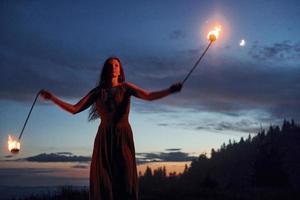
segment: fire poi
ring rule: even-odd
[[[35,98],[28,115],[26,119],[20,134],[18,138],[19,139],[14,139],[13,137],[9,135],[8,138],[8,149],[11,153],[15,154],[19,153],[21,144],[20,145],[21,138],[22,136],[27,123],[33,108],[40,93],[41,92],[38,92]]]
[[[193,71],[197,66],[206,53],[209,48],[213,42],[217,40],[219,36],[221,30],[221,26],[216,26],[215,28],[208,33],[207,37],[210,42],[209,43],[205,50],[200,57],[196,62],[192,68],[183,80],[182,83],[183,85],[185,82]]]

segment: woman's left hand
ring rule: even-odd
[[[169,89],[171,93],[180,92],[182,88],[183,84],[181,82],[177,82],[177,83],[171,85]]]

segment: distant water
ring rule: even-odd
[[[8,161],[10,162],[0,161],[0,200],[22,197],[34,194],[52,193],[61,186],[72,185],[73,188],[87,188],[89,184],[89,163],[59,162],[51,162],[45,163],[22,161]],[[180,173],[184,170],[185,164],[189,165],[191,162],[155,162],[153,163],[146,163],[137,166],[139,172],[143,174],[147,166],[151,167],[152,169],[156,169],[165,165],[167,173],[174,172]]]
[[[22,187],[4,186],[0,186],[0,200],[9,200],[13,198],[18,198],[33,195],[52,194],[61,188],[60,186],[46,187],[48,186],[42,187]],[[72,186],[72,188],[80,190],[83,189],[88,189],[88,187],[86,186]]]

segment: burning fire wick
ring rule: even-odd
[[[215,27],[215,29],[209,32],[207,38],[212,42],[216,41],[216,40],[219,36],[221,29],[221,28],[222,27],[219,26]]]
[[[196,62],[192,68],[183,80],[182,83],[183,85],[193,71],[198,65],[201,60],[204,56],[211,45],[219,36],[221,29],[221,27],[219,26],[217,27],[215,27],[215,29],[209,32],[207,36],[207,38],[208,38],[210,42],[205,50],[200,57]]]
[[[9,135],[8,138],[8,149],[11,153],[16,154],[20,151],[20,142],[18,140],[14,140],[12,136]]]
[[[18,140],[14,140],[9,134],[8,139],[8,149],[11,153],[15,154],[19,153],[20,149],[20,141],[23,134],[23,132],[25,128],[31,113],[33,108],[40,93],[40,91],[39,91],[36,96],[34,101],[32,105],[28,115],[26,119],[20,134]]]

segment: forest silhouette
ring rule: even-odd
[[[202,199],[206,200],[218,199],[223,200],[230,199],[234,200],[243,199],[247,200],[254,199],[270,199],[274,200],[278,199],[300,199],[300,125],[291,120],[291,121],[284,120],[282,126],[271,126],[266,130],[261,130],[258,134],[253,137],[249,135],[246,139],[242,137],[239,142],[230,140],[227,144],[224,143],[218,150],[211,149],[210,158],[205,154],[201,154],[197,159],[193,160],[189,167],[186,165],[184,172],[180,174],[173,172],[167,174],[165,166],[154,170],[148,167],[144,173],[139,173],[139,195],[141,200],[167,200],[171,199],[190,200]],[[40,200],[49,199],[88,199],[88,191],[75,191],[70,188],[64,189],[54,197],[44,196],[23,198],[23,200],[32,199]]]
[[[186,166],[184,172],[178,175],[174,173],[166,174],[165,168],[160,168],[153,171],[148,167],[145,172],[140,178],[140,192],[143,198],[141,199],[299,199],[300,179],[300,126],[293,121],[284,120],[282,126],[270,126],[267,131],[262,130],[255,136],[251,138],[250,133],[247,139],[241,138],[239,142],[229,140],[228,144],[224,143],[218,150],[212,149],[210,159],[205,154],[201,154],[196,160],[193,160],[190,167]]]

